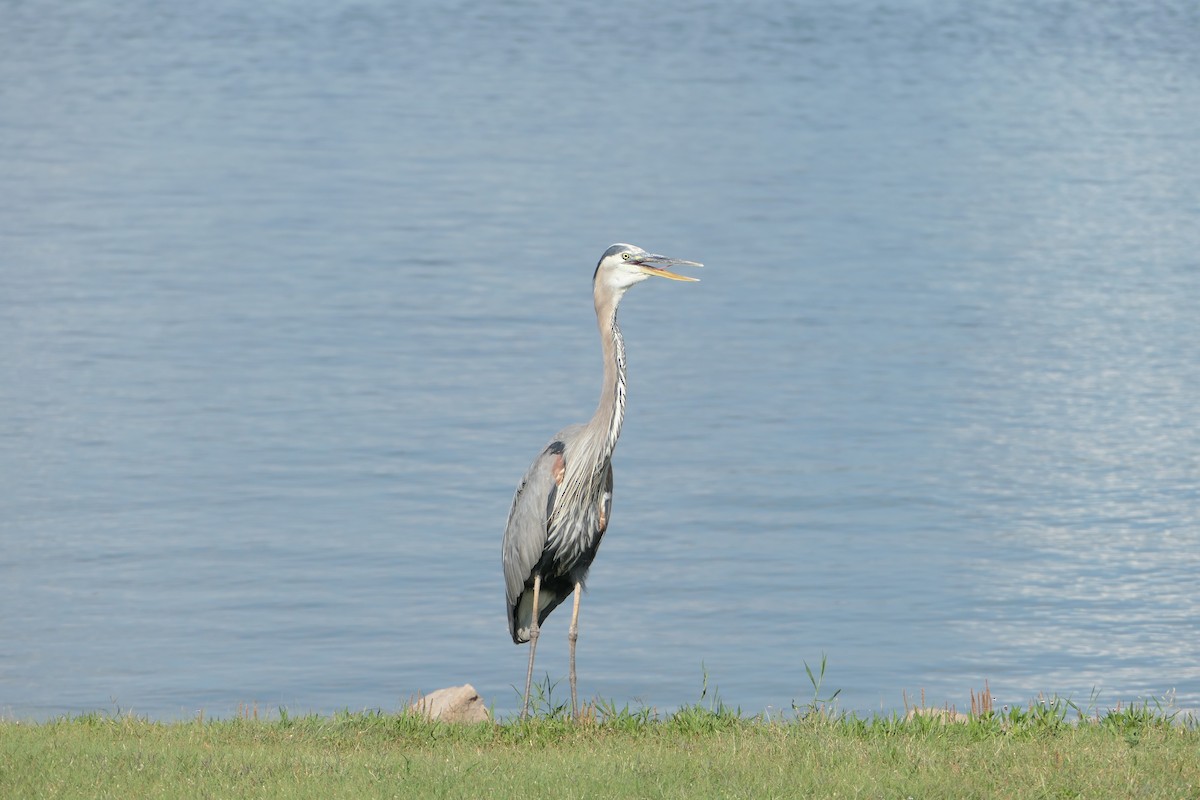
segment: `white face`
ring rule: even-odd
[[[641,267],[637,257],[647,255],[646,251],[636,246],[622,243],[610,247],[597,266],[596,280],[602,280],[613,289],[623,290],[650,277]]]
[[[597,266],[595,277],[596,284],[612,291],[622,292],[631,286],[653,276],[657,276],[679,281],[693,281],[697,279],[673,273],[669,268],[678,266],[695,267],[702,266],[698,263],[649,253],[641,248],[630,244],[620,243],[610,246],[605,252]]]

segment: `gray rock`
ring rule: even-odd
[[[410,708],[430,719],[450,722],[475,723],[487,721],[489,717],[489,712],[482,699],[473,686],[467,684],[463,686],[444,688],[421,697]]]

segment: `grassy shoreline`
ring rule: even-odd
[[[1200,797],[1200,729],[1195,718],[1179,719],[1147,705],[1090,714],[1057,699],[1003,712],[988,710],[955,720],[932,712],[863,719],[815,703],[788,718],[745,717],[717,703],[687,707],[660,719],[648,710],[598,705],[582,720],[573,720],[560,708],[545,708],[530,720],[457,725],[426,721],[412,714],[361,713],[256,719],[249,712],[237,718],[163,723],[133,717],[93,714],[38,723],[0,722],[0,798],[333,797],[663,797]]]

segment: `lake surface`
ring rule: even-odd
[[[669,711],[708,692],[751,713],[812,699],[806,668],[828,658],[824,691],[857,712],[903,708],[904,694],[960,704],[987,679],[997,703],[1026,703],[1041,691],[1103,706],[1149,698],[1200,709],[1200,165],[1200,11],[1193,2],[755,2],[744,4],[329,2],[60,4],[30,0],[0,9],[0,714],[23,719],[118,708],[157,718],[233,715],[241,704],[298,712],[400,707],[412,694],[470,681],[504,715],[517,708],[526,655],[507,635],[499,547],[514,486],[551,433],[593,412],[602,371],[589,287],[596,259],[616,240],[707,264],[697,285],[652,281],[631,291],[621,308],[631,377],[612,521],[581,610],[580,693]],[[567,612],[557,612],[543,630],[537,675],[565,678]]]

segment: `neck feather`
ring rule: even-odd
[[[626,369],[624,341],[616,319],[620,293],[597,293],[595,303],[603,361],[603,381],[596,411],[583,430],[574,462],[581,471],[572,476],[583,485],[600,479],[614,451],[622,428],[626,398]]]
[[[626,400],[626,361],[623,337],[617,321],[618,296],[605,303],[597,302],[597,317],[601,339],[604,373],[600,397],[596,412],[587,427],[590,435],[595,436],[604,462],[609,460],[615,448],[623,422]]]
[[[573,449],[573,456],[567,460],[566,473],[549,526],[553,539],[561,513],[588,498],[599,497],[607,470],[621,430],[625,410],[626,374],[624,342],[615,316],[621,293],[611,295],[596,291],[596,309],[604,366],[604,375],[599,402],[595,414],[584,427]]]

